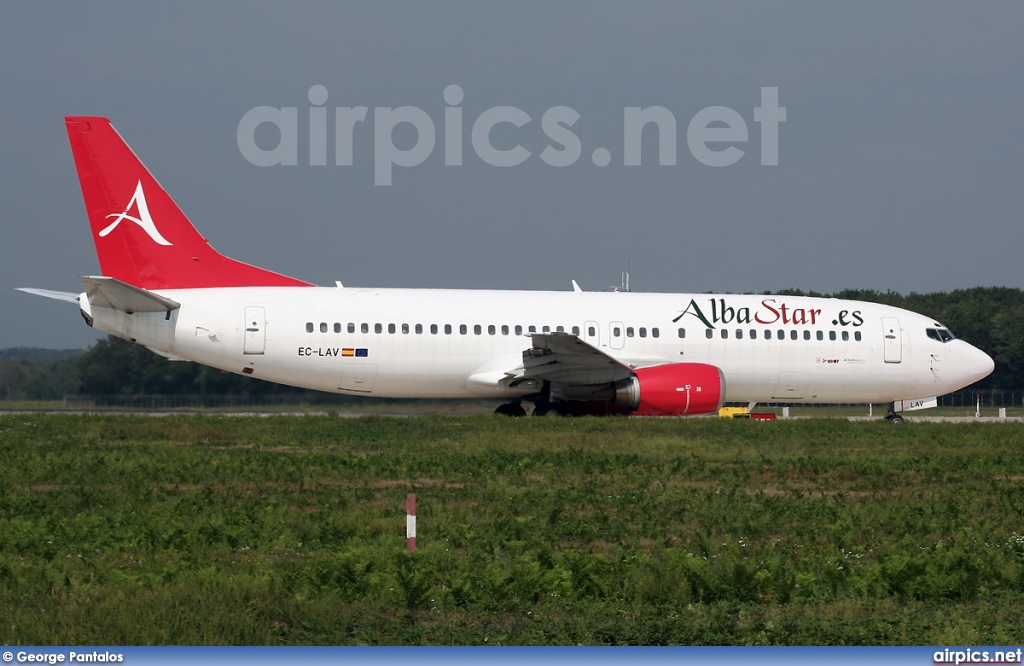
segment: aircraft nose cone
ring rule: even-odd
[[[971,376],[971,383],[978,381],[986,377],[994,371],[994,361],[989,355],[971,345],[968,365],[969,372]]]

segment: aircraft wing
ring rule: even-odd
[[[532,334],[532,347],[523,352],[523,364],[516,372],[516,379],[535,379],[570,385],[590,385],[610,383],[629,378],[633,371],[629,366],[611,357],[574,335],[560,332]]]

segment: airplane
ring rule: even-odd
[[[25,288],[21,291],[77,304],[88,326],[145,346],[171,360],[188,360],[259,379],[340,394],[395,398],[491,398],[504,400],[495,413],[523,417],[530,402],[533,414],[713,415],[725,403],[888,403],[887,419],[900,423],[903,412],[936,406],[938,397],[983,379],[993,371],[993,359],[929,317],[895,307],[859,301],[779,295],[690,294],[584,291],[573,280],[572,291],[516,291],[456,289],[382,289],[320,286],[228,258],[212,248],[104,117],[72,116],[65,121],[102,275],[83,277],[84,293]]]

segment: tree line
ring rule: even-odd
[[[321,393],[255,380],[194,363],[169,361],[145,348],[114,337],[99,340],[87,350],[55,350],[24,348],[0,350],[0,400],[54,400],[73,395],[201,395],[286,396],[305,402],[327,397]],[[771,293],[782,295],[803,295],[867,301],[886,304],[933,316],[960,338],[987,352],[995,361],[995,372],[976,386],[985,389],[1024,389],[1024,291],[1017,288],[987,287],[926,294],[849,290],[826,294],[789,289]]]
[[[0,400],[58,400],[74,395],[99,396],[188,395],[211,396],[225,395],[258,397],[265,396],[286,396],[295,398],[297,402],[315,402],[322,393],[248,378],[191,362],[170,361],[144,347],[112,336],[98,341],[87,350],[50,350],[23,348],[0,350]]]

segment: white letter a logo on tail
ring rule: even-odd
[[[98,233],[101,238],[110,234],[123,220],[127,219],[139,225],[141,229],[147,233],[153,241],[161,245],[168,246],[172,245],[158,231],[150,215],[140,179],[131,199],[123,212],[119,214],[110,214],[105,217],[109,218],[114,217],[114,222]],[[128,214],[133,205],[137,205],[139,217],[134,217]]]

